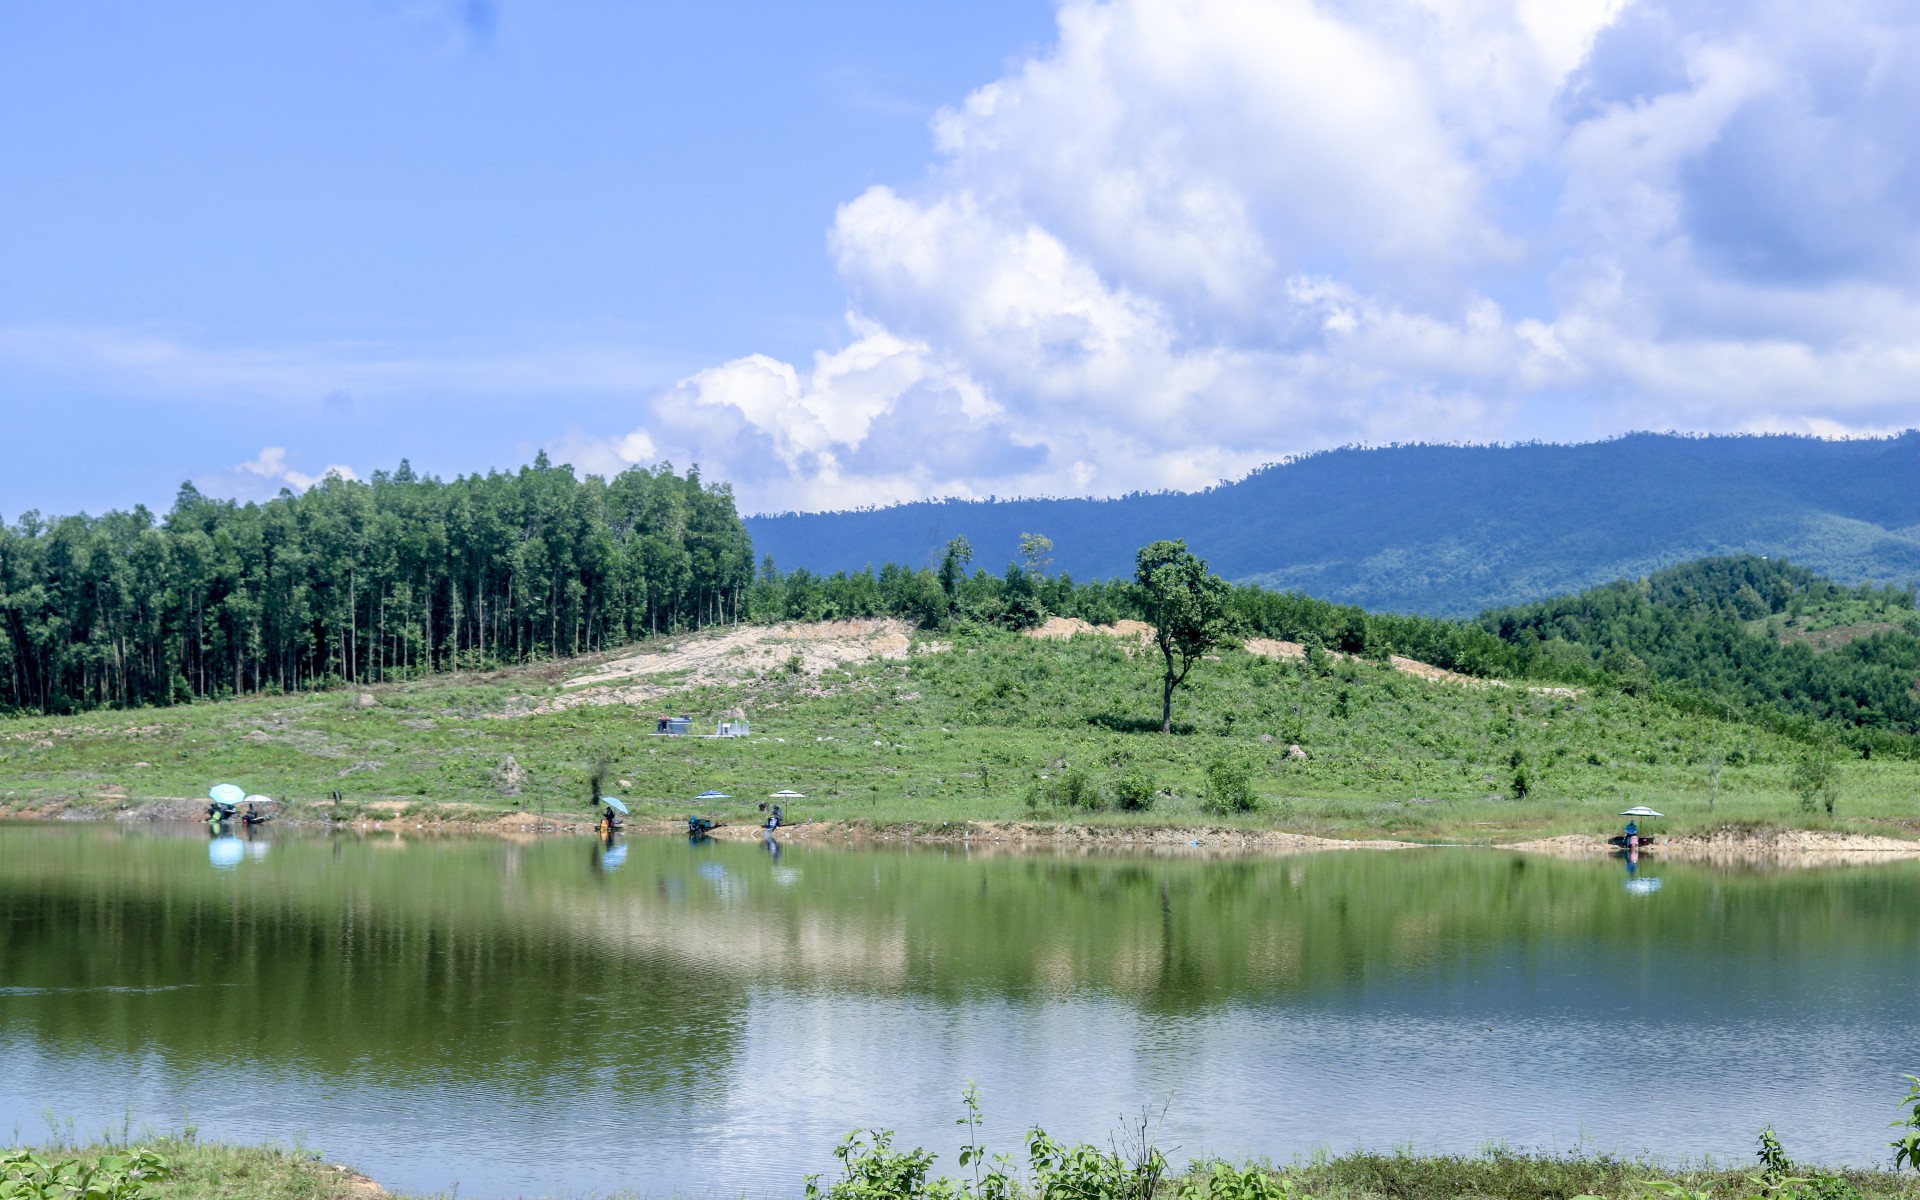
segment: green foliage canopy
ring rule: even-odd
[[[519,472],[460,477],[451,483],[416,475],[406,463],[365,483],[331,477],[300,495],[287,491],[262,505],[213,500],[186,484],[163,519],[145,509],[48,519],[30,512],[0,531],[0,710],[63,712],[102,706],[166,704],[202,697],[398,679],[453,668],[577,653],[741,616],[752,571],[751,545],[727,488],[663,466],[583,479],[542,456]]]
[[[1195,662],[1225,639],[1230,629],[1229,608],[1230,586],[1207,570],[1206,563],[1190,552],[1182,540],[1158,540],[1138,550],[1135,581],[1139,589],[1143,616],[1154,629],[1155,642],[1163,656],[1162,731],[1172,732],[1172,695],[1184,681]]]

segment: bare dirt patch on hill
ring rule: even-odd
[[[1804,643],[1821,653],[1837,649],[1850,643],[1879,633],[1896,631],[1903,627],[1893,622],[1868,622],[1858,624],[1833,626],[1816,630],[1789,628],[1780,630],[1778,639],[1781,644]]]
[[[602,662],[586,673],[561,681],[562,694],[512,708],[505,716],[523,716],[557,712],[584,705],[636,705],[649,703],[690,688],[736,684],[773,676],[818,677],[830,671],[879,660],[905,660],[911,651],[911,624],[895,618],[868,618],[761,626],[736,626],[674,639],[652,649]],[[944,643],[922,643],[922,652],[938,652]]]
[[[1509,686],[1503,682],[1469,675],[1397,655],[1390,655],[1387,662],[1394,670],[1431,681],[1480,686]],[[1295,642],[1264,638],[1250,638],[1242,644],[1249,653],[1272,659],[1303,661],[1307,655],[1305,645]],[[1532,692],[1571,696],[1579,694],[1577,689],[1559,688],[1528,688]],[[1324,651],[1336,660],[1357,657],[1341,651]]]
[[[1068,640],[1077,635],[1095,635],[1130,641],[1141,647],[1150,644],[1155,634],[1153,627],[1141,621],[1126,619],[1107,625],[1096,625],[1080,618],[1055,616],[1038,626],[1025,631],[1027,637],[1045,640]]]

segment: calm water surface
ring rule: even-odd
[[[642,838],[612,855],[582,838],[531,842],[294,833],[213,844],[203,828],[7,826],[0,827],[0,1132],[41,1139],[51,1118],[82,1132],[196,1124],[205,1136],[297,1141],[358,1165],[389,1186],[481,1196],[616,1189],[792,1196],[848,1128],[880,1124],[952,1158],[961,1088],[978,1080],[995,1148],[1016,1151],[1025,1124],[1104,1143],[1125,1114],[1166,1107],[1159,1141],[1186,1154],[1287,1157],[1323,1146],[1471,1150],[1493,1139],[1527,1147],[1746,1156],[1756,1129],[1773,1122],[1795,1154],[1832,1162],[1880,1163],[1902,1072],[1920,1069],[1920,864],[1777,873],[1644,864],[1634,891],[1621,862],[1568,863],[1487,851],[1360,852],[1234,861],[996,856],[962,850],[854,851]]]

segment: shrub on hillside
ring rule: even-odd
[[[1215,815],[1225,815],[1254,812],[1259,808],[1259,797],[1253,786],[1252,766],[1244,760],[1233,756],[1221,756],[1209,762],[1206,767],[1201,799],[1202,810]]]
[[[1097,811],[1106,807],[1106,798],[1098,784],[1089,772],[1082,768],[1070,768],[1055,777],[1038,779],[1028,794],[1028,807],[1036,812],[1046,808],[1086,811]]]
[[[1111,792],[1115,807],[1123,811],[1143,812],[1152,809],[1158,789],[1152,777],[1137,767],[1123,772],[1112,781]]]

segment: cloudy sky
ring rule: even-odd
[[[748,511],[842,507],[934,495],[1098,494],[1203,486],[1287,455],[1336,444],[1428,440],[1584,440],[1632,429],[1867,434],[1920,425],[1920,10],[1910,3],[1635,0],[1166,0],[651,4],[493,0],[305,0],[164,5],[26,0],[0,7],[0,516],[168,502],[180,480],[241,499],[398,463],[449,475],[519,465],[541,450],[594,473],[665,459],[733,482]]]

